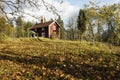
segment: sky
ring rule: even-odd
[[[61,0],[45,0],[47,3],[52,4],[54,4],[52,5],[56,7],[56,9],[60,12],[58,12],[61,17],[64,21],[65,24],[67,24],[67,22],[70,16],[74,16],[78,14],[79,11],[82,7],[83,9],[85,4],[89,4],[89,1],[93,1],[100,2],[99,5],[101,6],[106,5],[110,5],[115,3],[119,3],[120,1],[120,0],[63,0],[63,2],[64,3],[60,4]],[[41,8],[41,10],[40,11],[36,11],[32,12],[27,9],[26,8],[25,12],[31,13],[31,14],[39,17],[44,16],[45,17],[47,21],[51,19],[51,18],[55,19],[58,17],[56,16],[52,13],[47,11],[47,10],[44,9],[46,8]],[[27,16],[26,15],[25,20],[27,20],[39,22],[40,21],[32,18],[33,17]]]

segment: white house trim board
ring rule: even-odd
[[[49,25],[48,30],[49,28],[49,39],[50,37],[50,29],[51,25],[55,23],[56,22],[53,22]]]
[[[49,33],[48,34],[50,39],[50,26],[49,24],[48,29]]]
[[[52,22],[49,26],[50,26],[56,22]]]

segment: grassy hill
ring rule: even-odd
[[[53,40],[38,38],[33,38],[35,39],[29,38],[22,38],[20,39],[13,39],[6,41],[4,41],[0,42],[0,79],[7,80],[17,79],[18,80],[78,80],[76,79],[85,80],[119,80],[120,78],[120,47],[105,43],[97,43],[99,42],[94,43],[90,42],[86,42],[84,41],[80,43],[79,41],[67,41],[57,40]]]

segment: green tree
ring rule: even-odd
[[[120,26],[119,28],[120,24],[120,15],[119,17],[120,11],[120,5],[118,4],[108,5],[110,6],[106,5],[108,6],[105,5],[101,7],[97,5],[99,4],[98,3],[92,2],[90,2],[91,5],[89,6],[93,6],[90,8],[93,9],[95,13],[95,15],[93,12],[91,17],[90,14],[91,16],[90,11],[92,10],[88,9],[87,11],[88,11],[87,15],[88,13],[88,18],[89,24],[92,24],[92,21],[90,23],[90,19],[91,21],[92,19],[95,23],[96,21],[95,26],[97,26],[98,32],[97,35],[93,35],[96,36],[98,36],[98,41],[101,41],[101,37],[103,41],[105,41],[115,44],[120,44]],[[105,31],[102,29],[106,29]],[[94,25],[90,25],[92,26]],[[101,36],[102,34],[102,38]],[[96,24],[97,22],[97,25]]]
[[[94,8],[86,8],[86,15],[88,24],[86,25],[88,25],[87,28],[88,32],[87,30],[88,33],[86,34],[88,35],[87,38],[89,35],[89,40],[94,42],[95,40],[95,36],[94,29],[96,25],[96,21],[95,23],[96,17],[96,12]]]
[[[80,37],[80,41],[81,41],[83,33],[86,31],[87,18],[86,17],[85,10],[81,9],[80,9],[77,22],[77,27],[80,32],[79,35],[80,33],[79,39]]]
[[[7,23],[6,19],[3,17],[1,17],[0,20],[0,38],[3,39],[3,38],[8,36],[11,37],[12,37],[14,29],[14,28],[11,24]]]
[[[29,28],[30,30],[30,27],[34,24],[32,22],[28,21],[24,24],[25,36],[25,37],[29,37],[30,32]]]
[[[60,37],[61,39],[65,39],[65,32],[64,23],[60,16],[59,16],[57,20],[56,20],[59,25],[61,26],[60,31]]]
[[[0,20],[0,32],[4,32],[6,27],[6,21],[4,17],[1,17]]]
[[[108,26],[106,37],[106,41],[107,41],[114,44],[120,44],[120,38],[119,33],[120,35],[119,28],[120,30],[119,25],[120,27],[119,23],[120,24],[119,20],[120,22],[119,18],[120,18],[119,14],[120,8],[119,10],[119,5],[115,4],[114,5],[106,6],[102,7],[99,12],[100,12],[101,16],[106,22],[107,28]]]
[[[25,34],[24,28],[23,24],[24,26],[24,22],[21,17],[19,17],[15,20],[16,24],[16,37],[20,38],[18,37],[24,37],[24,32]]]

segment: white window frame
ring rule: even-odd
[[[45,32],[42,32],[41,36],[42,34],[42,37],[45,37]]]
[[[56,26],[54,24],[53,29],[54,30],[56,30]]]
[[[43,31],[46,29],[43,27],[42,30]]]
[[[37,31],[37,29],[34,30]]]
[[[55,38],[57,37],[57,34],[55,30],[52,34],[52,37]]]

